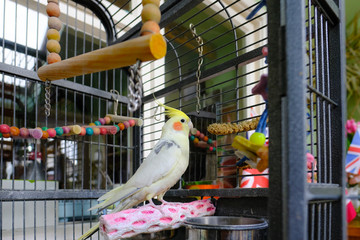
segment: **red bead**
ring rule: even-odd
[[[56,136],[56,132],[55,129],[51,128],[50,127],[47,131],[47,133],[48,133],[50,138],[52,138]]]
[[[199,137],[201,133],[199,132],[201,131],[197,131],[195,135],[197,137]]]
[[[213,147],[211,145],[209,148],[210,151],[213,151]]]
[[[0,132],[4,134],[9,133],[10,133],[10,127],[6,124],[1,124],[0,127]]]
[[[263,57],[264,56],[268,56],[268,48],[267,47],[263,47],[262,50]]]
[[[106,135],[107,133],[107,129],[105,128],[100,128],[100,134],[102,135]]]
[[[135,126],[136,123],[135,120],[131,119],[127,122],[129,122],[130,126],[131,127]]]

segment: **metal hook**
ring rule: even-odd
[[[157,119],[156,115],[160,106],[158,104],[155,109],[154,115],[153,119],[154,117],[154,120],[159,121],[161,121],[161,112],[159,115]]]
[[[118,98],[120,95],[118,91],[114,89],[112,89],[111,88],[110,93],[112,93],[112,97],[114,100],[114,115],[117,115],[118,102],[119,102]]]

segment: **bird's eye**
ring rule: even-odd
[[[185,119],[183,119],[179,120],[183,123],[185,123]]]

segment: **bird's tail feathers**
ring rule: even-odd
[[[119,201],[121,201],[131,196],[137,192],[138,190],[139,192],[139,188],[131,187],[133,188],[124,189],[120,187],[113,190],[111,191],[115,191],[111,194],[107,196],[110,196],[104,201],[94,206],[87,211],[89,211],[97,209],[100,211],[115,203]]]
[[[98,231],[100,223],[98,223],[95,225],[84,234],[77,240],[84,240],[88,238]]]
[[[98,201],[102,201],[110,198],[114,196],[114,194],[117,194],[120,189],[122,189],[127,185],[122,185],[118,187],[117,187],[106,193],[96,200]]]

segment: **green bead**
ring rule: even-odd
[[[64,132],[62,128],[60,127],[56,127],[55,129],[57,137],[58,136],[60,136],[64,134]]]
[[[264,144],[266,140],[266,138],[264,134],[259,132],[254,132],[250,137],[250,141],[254,144],[258,146],[260,146],[264,145]]]
[[[102,125],[100,121],[96,121],[94,122],[96,126],[98,126]]]
[[[49,129],[46,127],[42,127],[43,132],[44,131],[47,131]]]
[[[195,138],[195,136],[191,135],[190,138],[190,139],[192,142]]]
[[[113,125],[117,128],[117,132],[121,131],[120,130],[120,127],[117,125]]]
[[[212,139],[209,138],[207,143],[210,144],[212,144]]]
[[[1,132],[0,134],[0,138],[3,136]]]

